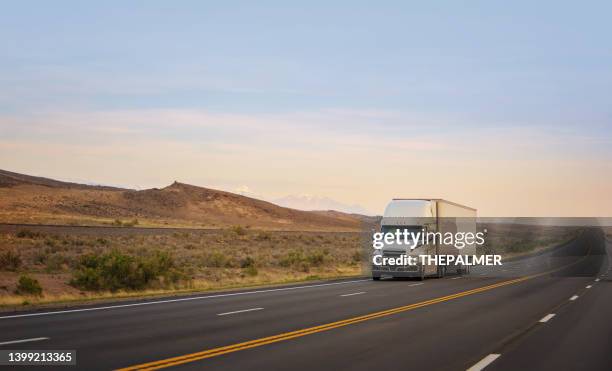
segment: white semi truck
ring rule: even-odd
[[[412,232],[416,233],[439,232],[443,235],[448,232],[453,234],[460,233],[476,233],[476,224],[477,210],[472,208],[441,199],[393,199],[386,207],[381,221],[380,232],[385,233],[395,233]],[[444,243],[438,239],[434,241],[415,241],[411,244],[384,243],[382,249],[374,249],[374,255],[380,255],[386,258],[397,258],[403,255],[417,257],[421,255],[476,255],[476,246],[474,242],[465,245],[461,248],[457,248],[455,244]],[[413,277],[421,279],[432,276],[442,277],[448,273],[469,274],[469,265],[438,265],[434,263],[403,265],[377,265],[372,263],[372,278],[377,281],[382,277]]]

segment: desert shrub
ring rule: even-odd
[[[25,229],[21,230],[15,235],[19,238],[36,238],[41,236],[42,235],[38,232],[35,232]]]
[[[307,245],[311,245],[311,244],[315,243],[315,239],[311,236],[305,235],[299,235],[297,238],[305,244]]]
[[[229,262],[227,258],[223,253],[216,251],[215,251],[203,257],[203,266],[208,267],[218,268],[227,266]]]
[[[304,272],[308,273],[310,270],[310,265],[307,263],[309,262],[302,262],[296,265],[296,269],[302,272]]]
[[[315,266],[319,266],[323,264],[325,260],[325,256],[328,255],[323,251],[315,251],[317,252],[310,253],[306,258],[307,262],[312,265]]]
[[[103,246],[107,246],[111,243],[110,242],[108,239],[100,237],[101,238],[97,238],[96,241],[97,244]]]
[[[60,254],[53,254],[48,256],[45,262],[46,267],[45,268],[46,271],[50,273],[61,271],[63,268],[64,263],[68,262],[67,261],[66,257]]]
[[[303,253],[300,251],[290,251],[286,256],[280,259],[279,264],[284,267],[288,267],[293,266],[299,264],[305,260]]]
[[[0,253],[0,269],[3,270],[16,271],[22,264],[22,260],[19,254],[12,250],[8,250],[3,253]]]
[[[42,295],[42,288],[38,280],[29,276],[25,275],[21,275],[18,281],[16,293],[22,295],[31,295],[38,296]]]
[[[45,251],[41,251],[39,250],[35,251],[32,257],[33,262],[36,264],[43,264],[45,263],[47,259],[49,254],[48,249],[43,250]]]
[[[54,248],[57,246],[57,242],[56,240],[49,237],[47,237],[44,242],[46,246],[48,246]]]
[[[311,262],[317,260],[317,258],[312,258],[311,255],[305,256],[302,251],[290,251],[287,255],[279,260],[279,265],[283,267],[291,267],[300,271],[305,272],[309,272],[310,268]]]
[[[258,275],[258,271],[256,267],[254,265],[250,265],[252,266],[249,266],[244,270],[246,274],[250,276],[254,276]]]
[[[175,238],[180,239],[186,239],[190,237],[190,234],[187,232],[175,232],[171,235]]]
[[[230,231],[234,233],[239,236],[245,235],[247,232],[245,228],[239,225],[235,225],[235,226],[230,227]]]
[[[71,284],[80,289],[97,291],[102,290],[116,291],[121,289],[130,290],[141,290],[155,283],[174,283],[186,278],[175,266],[173,257],[169,253],[160,251],[144,256],[127,255],[117,250],[113,250],[107,253],[96,255],[91,254],[82,256],[78,269],[74,272]]]
[[[272,235],[270,232],[266,231],[261,231],[257,233],[255,237],[255,240],[260,241],[268,241],[272,239]]]
[[[245,268],[254,267],[255,265],[255,261],[252,257],[248,256],[246,258],[241,261],[241,268]]]

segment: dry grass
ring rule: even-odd
[[[10,306],[56,302],[67,302],[210,290],[357,275],[361,274],[363,242],[359,233],[307,232],[283,232],[257,231],[242,227],[234,227],[215,231],[179,231],[155,234],[99,235],[81,235],[74,233],[56,233],[42,232],[33,228],[0,234],[0,263],[3,255],[18,256],[18,266],[0,266],[0,306]],[[153,251],[166,251],[172,255],[176,265],[188,278],[172,285],[152,285],[145,291],[89,292],[73,287],[69,283],[75,271],[79,268],[81,257],[88,254],[100,255],[112,250],[117,250],[132,256],[142,256]],[[16,281],[21,273],[26,273],[38,280],[43,288],[43,297],[27,297],[15,294]]]
[[[217,230],[156,230],[129,228],[28,227],[0,228],[0,307],[11,308],[52,303],[71,303],[96,300],[107,300],[214,290],[360,275],[368,272],[362,268],[368,265],[366,247],[370,245],[359,232],[290,232],[253,230],[243,225]],[[157,282],[140,291],[85,291],[70,285],[71,279],[80,266],[81,257],[88,254],[99,256],[114,250],[133,256],[144,256],[154,251],[168,252],[186,279],[169,284]],[[479,229],[488,228],[487,244],[479,253],[499,253],[509,257],[540,250],[573,238],[579,232],[577,228],[510,225],[480,225]],[[43,295],[39,297],[22,296],[15,293],[18,277],[25,273],[39,281],[43,289]]]
[[[26,308],[30,306],[39,306],[47,304],[72,304],[99,301],[111,301],[123,299],[151,297],[186,294],[200,292],[278,285],[300,282],[358,276],[362,274],[361,266],[351,266],[349,267],[325,270],[326,269],[313,269],[310,273],[296,272],[288,275],[286,272],[270,271],[265,270],[255,277],[229,279],[221,283],[198,279],[192,281],[189,285],[182,288],[162,289],[151,289],[136,291],[120,291],[112,292],[108,291],[94,292],[73,291],[69,289],[62,293],[46,293],[39,297],[18,295],[14,294],[0,295],[0,309],[13,309]]]

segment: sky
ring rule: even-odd
[[[612,216],[612,30],[610,2],[516,1],[429,2],[383,1],[234,2],[176,1],[36,2],[23,1],[4,4],[0,17],[0,169],[59,179],[139,188],[162,187],[175,180],[272,199],[302,194],[324,197],[380,213],[392,197],[444,198],[478,208],[480,216]]]

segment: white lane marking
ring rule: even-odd
[[[2,342],[0,342],[0,346],[3,345],[15,344],[22,343],[40,341],[47,340],[50,338],[46,337],[40,337],[38,338],[33,338],[17,340]]]
[[[545,323],[547,322],[555,316],[555,314],[554,313],[548,314],[538,321],[541,323]]]
[[[422,285],[425,283],[416,283],[414,284],[407,285],[410,287]]]
[[[489,354],[477,363],[468,369],[467,371],[480,371],[482,370],[494,361],[499,357],[500,357],[500,354]]]
[[[263,310],[265,308],[252,308],[248,309],[240,310],[228,312],[217,314],[217,316],[222,316],[234,314],[247,312]]]
[[[593,285],[588,285],[587,284],[586,289],[590,289],[592,286]]]
[[[453,277],[455,278],[450,278],[453,280],[460,279],[464,277]]]
[[[580,297],[577,295],[575,295],[573,296],[568,300],[573,301],[575,300]]]
[[[364,294],[367,292],[355,292],[357,293],[352,293],[340,295],[342,297],[352,296],[357,295]]]
[[[600,280],[598,277],[596,280],[595,278],[595,282],[599,282]]]
[[[293,290],[316,287],[354,283],[361,282],[371,281],[371,279],[364,279],[358,280],[321,284],[272,289],[267,289],[243,292],[232,293],[202,296],[183,298],[154,301],[108,306],[57,311],[14,315],[6,316],[0,316],[0,320],[5,319],[27,317],[50,315],[81,312],[116,309],[123,308],[168,303],[197,300],[236,296],[262,293]]]

